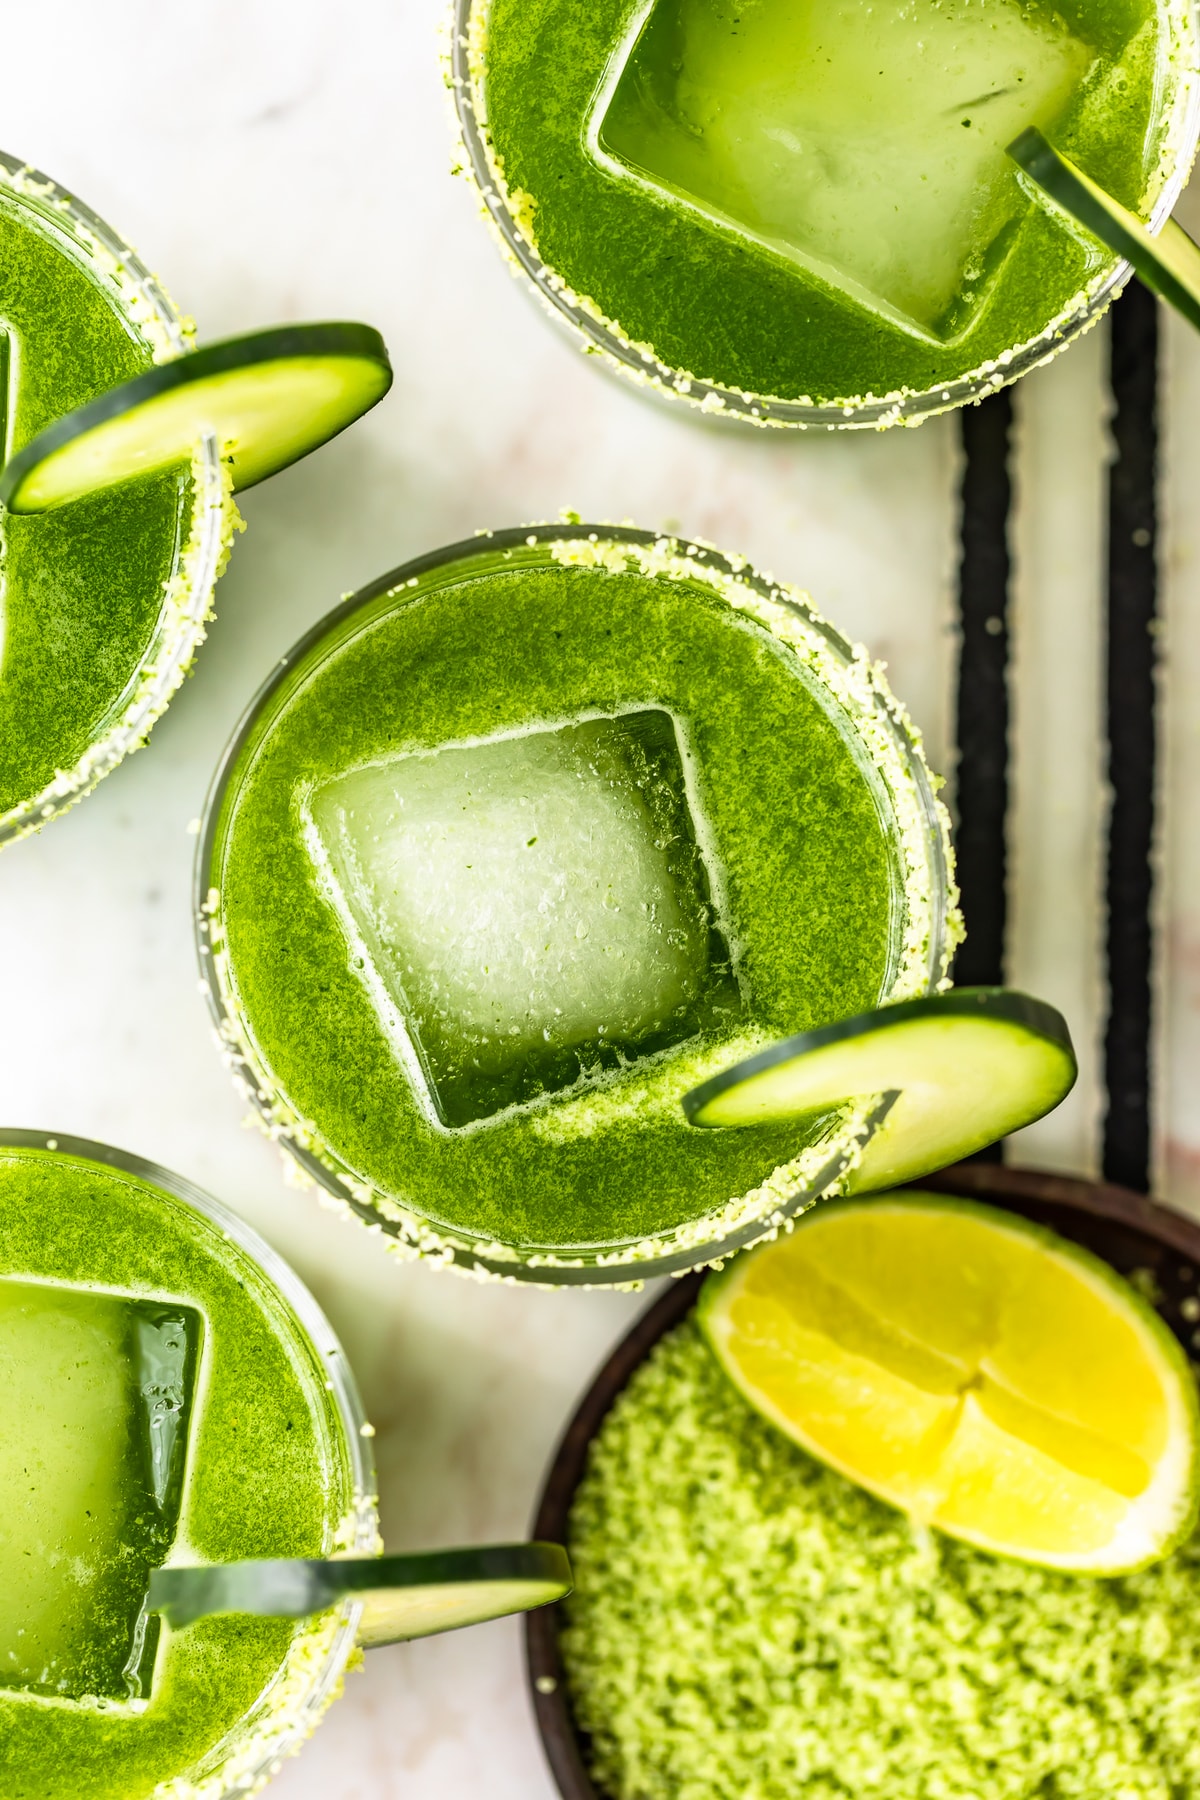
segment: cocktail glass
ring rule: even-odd
[[[260,1121],[306,1175],[400,1251],[473,1271],[548,1284],[620,1283],[702,1264],[762,1235],[839,1182],[873,1125],[875,1101],[853,1105],[755,1148],[751,1164],[706,1164],[667,1218],[660,1195],[695,1158],[735,1156],[734,1133],[688,1133],[678,1101],[685,1086],[759,1033],[758,1001],[739,998],[730,962],[800,942],[811,910],[831,967],[848,948],[849,914],[869,888],[879,901],[847,987],[814,1003],[834,1015],[932,990],[943,978],[958,928],[944,814],[914,733],[874,668],[796,594],[705,547],[635,531],[567,525],[488,534],[396,569],[344,603],[289,652],[258,693],[228,747],[210,795],[197,861],[196,913],[201,966],[222,1047]],[[788,762],[773,817],[742,794],[713,839],[713,783],[748,766],[770,782],[802,717],[837,773],[827,784]],[[555,854],[540,823],[566,782],[580,866],[533,876],[530,891],[504,891],[521,857]],[[773,949],[723,910],[728,863],[739,856],[741,893],[792,894],[806,922],[779,915]],[[828,801],[834,825],[812,825],[812,871],[770,861]],[[487,939],[441,934],[468,892]],[[511,961],[521,1003],[491,995],[482,976]],[[690,742],[720,714],[730,735],[696,764]],[[636,967],[652,998],[616,998],[619,968]],[[455,875],[447,829],[463,816],[471,838]],[[706,684],[707,718],[687,717],[688,682]],[[598,912],[559,903],[568,888],[599,892]],[[654,765],[648,785],[612,772],[625,759]],[[600,1007],[573,1039],[556,1014]],[[482,1003],[494,1007],[463,1052],[454,1050]],[[618,1165],[639,1171],[637,1205],[612,1174]],[[617,941],[602,907],[639,922]],[[493,1179],[500,1184],[486,1222],[475,1205]],[[509,1229],[505,1207],[522,1193],[527,1214]],[[421,652],[387,647],[423,632]],[[636,788],[658,822],[643,828]],[[714,677],[704,659],[737,656]],[[418,687],[425,713],[404,711]],[[413,836],[395,837],[397,808]]]
[[[917,13],[891,6],[857,22],[852,3],[812,11],[817,30],[838,36],[830,58],[846,61],[840,101],[821,101],[800,126],[783,110],[774,126],[749,89],[736,118],[693,82],[676,120],[651,63],[688,84],[693,54],[705,61],[704,80],[740,55],[777,98],[791,80],[788,34],[805,11],[805,0],[774,0],[745,14],[719,0],[650,0],[636,8],[541,8],[528,19],[528,59],[518,101],[547,132],[579,107],[570,135],[607,205],[620,187],[643,208],[629,228],[635,259],[654,259],[657,238],[683,215],[706,225],[713,260],[754,253],[758,286],[785,296],[784,272],[806,270],[809,315],[763,302],[764,339],[846,341],[846,369],[857,363],[856,341],[881,323],[897,325],[907,361],[902,375],[884,347],[862,357],[863,375],[831,390],[816,385],[786,394],[709,367],[706,356],[738,366],[751,287],[707,296],[706,350],[687,356],[690,328],[682,315],[707,257],[700,239],[672,244],[672,255],[644,281],[679,298],[662,332],[620,317],[616,302],[601,303],[564,255],[539,250],[539,213],[548,196],[520,184],[495,144],[486,80],[495,0],[455,0],[448,59],[466,172],[509,264],[584,350],[643,390],[713,418],[764,426],[835,429],[910,423],[983,397],[1046,361],[1096,321],[1130,278],[1130,265],[1055,227],[1081,265],[1073,287],[1038,282],[1036,258],[1027,256],[1022,303],[1003,295],[1006,323],[975,364],[941,354],[988,313],[1031,209],[1002,160],[1007,106],[1019,126],[1056,120],[1067,94],[1093,83],[1086,105],[1121,113],[1129,85],[1064,24],[995,0],[990,21],[977,8],[928,13],[929,34],[947,32],[946,71],[931,44],[929,80],[947,75],[938,138],[908,142],[908,120],[922,99],[919,67],[898,70],[904,44],[918,33]],[[1134,59],[1158,113],[1127,127],[1123,195],[1157,230],[1169,215],[1190,169],[1200,127],[1196,24],[1190,1],[1157,9],[1153,72],[1145,75],[1144,43]],[[937,257],[911,253],[902,230],[887,244],[887,184],[894,171],[907,172],[923,229],[935,232],[946,217],[995,213],[993,238],[937,284],[928,273]],[[954,176],[954,127],[980,128],[1000,135],[988,149],[990,172],[972,199],[969,174]],[[601,247],[621,236],[615,203],[599,225],[582,200],[571,231]],[[571,83],[594,26],[612,40],[577,96]],[[561,45],[563,91],[543,94],[546,48]],[[783,21],[776,61],[760,24],[773,10]],[[1132,168],[1145,158],[1145,192],[1131,192]],[[789,225],[797,191],[805,195],[800,226]]]
[[[182,1561],[194,1560],[197,1526],[206,1552],[221,1533],[219,1483],[231,1472],[205,1464],[209,1411],[221,1416],[213,1427],[237,1463],[239,1428],[253,1436],[271,1409],[240,1421],[215,1362],[222,1340],[217,1294],[238,1287],[289,1370],[290,1392],[280,1394],[281,1415],[270,1420],[284,1468],[320,1467],[322,1493],[304,1496],[313,1517],[323,1515],[323,1543],[307,1546],[310,1553],[378,1550],[373,1457],[355,1381],[331,1327],[300,1279],[254,1231],[192,1184],[132,1155],[85,1140],[30,1131],[0,1131],[0,1240],[4,1248],[5,1282],[29,1282],[69,1307],[73,1296],[193,1311],[202,1321],[193,1382],[182,1498],[177,1502]],[[72,1757],[91,1793],[112,1800],[150,1791],[224,1800],[254,1792],[308,1736],[336,1695],[355,1641],[358,1606],[350,1605],[286,1629],[282,1652],[237,1721],[222,1720],[199,1758],[189,1767],[170,1766],[169,1752],[137,1741],[140,1721],[151,1739],[165,1728],[155,1705],[161,1683],[176,1692],[174,1658],[191,1655],[187,1633],[169,1643],[164,1677],[162,1644],[154,1684],[126,1703],[29,1694],[0,1683],[0,1740],[19,1758],[21,1740],[37,1755]],[[118,1755],[109,1747],[96,1765],[88,1760],[88,1720],[103,1732],[106,1718],[124,1720]],[[48,1436],[80,1430],[81,1420],[55,1417],[56,1369],[42,1388],[39,1404]],[[259,1501],[239,1490],[228,1510],[240,1533]],[[142,1390],[161,1414],[164,1389],[160,1367],[157,1382]],[[204,1657],[214,1657],[214,1640],[197,1640],[202,1697]],[[289,1463],[287,1451],[308,1433],[312,1446]],[[87,1445],[68,1475],[82,1482]],[[225,1284],[197,1296],[197,1268],[203,1281]],[[22,1764],[16,1772],[37,1786],[37,1772]],[[285,1512],[295,1495],[282,1489],[276,1500]],[[46,1739],[54,1732],[67,1733],[56,1752]],[[213,1667],[232,1655],[225,1638]],[[35,1208],[42,1228],[30,1224],[26,1206]],[[92,1324],[78,1328],[86,1351]],[[264,1658],[251,1636],[248,1655]]]
[[[67,672],[55,665],[54,680],[70,698],[70,731],[63,737],[61,718],[45,716],[36,642],[20,641],[21,626],[0,597],[0,707],[10,691],[1,726],[10,744],[44,738],[33,761],[40,772],[27,784],[14,772],[7,795],[0,793],[0,848],[48,822],[90,791],[124,756],[141,745],[183,679],[210,616],[213,589],[228,549],[234,517],[216,440],[206,436],[197,446],[190,470],[175,479],[176,503],[164,506],[161,596],[150,619],[151,600],[139,593],[148,617],[141,639],[117,651],[98,643],[93,662],[75,661]],[[189,347],[189,326],[135,252],[92,211],[49,179],[12,158],[0,154],[0,209],[44,251],[47,244],[62,257],[62,271],[77,282],[80,272],[138,354],[117,367],[97,353],[93,391],[144,367],[176,356]],[[72,605],[81,604],[77,588],[103,606],[121,608],[122,583],[150,580],[104,562],[67,570],[54,562],[55,549],[73,529],[66,513],[50,520],[0,519],[9,567],[8,608],[15,612],[22,602],[14,593],[14,557],[36,571],[44,591],[52,594],[56,583],[72,590]],[[89,395],[86,381],[63,400],[53,377],[59,335],[86,330],[75,312],[53,317],[54,292],[49,293],[44,365],[37,371],[31,400],[19,385],[29,381],[30,346],[4,347],[4,380],[20,389],[5,405],[26,438]],[[68,511],[87,515],[81,533],[107,532],[117,544],[123,529],[109,519],[107,496]],[[72,627],[48,618],[49,642],[61,648]],[[85,360],[90,350],[75,343],[71,351]],[[38,294],[37,279],[30,275],[25,289]],[[126,658],[114,675],[112,655]]]

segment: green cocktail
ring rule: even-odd
[[[201,444],[190,468],[149,476],[38,517],[0,516],[4,581],[0,601],[0,845],[41,824],[73,802],[141,741],[176,689],[200,639],[233,520],[217,445]],[[0,368],[4,391],[5,458],[63,414],[187,346],[184,324],[166,296],[125,243],[78,202],[9,158],[0,157]]]
[[[706,549],[644,534],[569,526],[490,535],[411,564],[350,600],[285,658],[241,725],[213,791],[197,872],[202,961],[224,1041],[268,1125],[316,1179],[404,1250],[543,1281],[614,1281],[699,1262],[762,1231],[838,1179],[869,1129],[869,1107],[727,1132],[690,1129],[679,1102],[701,1078],[773,1038],[928,989],[940,979],[956,932],[944,824],[919,747],[878,674],[795,595]]]
[[[164,1562],[219,1562],[250,1556],[311,1556],[375,1548],[374,1477],[352,1379],[332,1332],[300,1282],[249,1229],[173,1176],[103,1147],[29,1133],[0,1133],[0,1578],[5,1598],[0,1627],[0,1793],[48,1800],[147,1800],[152,1793],[215,1799],[251,1791],[282,1755],[299,1746],[332,1698],[354,1641],[353,1618],[341,1611],[303,1622],[224,1615],[172,1633],[146,1608],[150,1570]]]
[[[1161,223],[1185,177],[1196,139],[1196,37],[1188,0],[1073,0],[1059,9],[1013,0],[832,0],[458,0],[452,60],[467,161],[505,246],[546,302],[617,369],[702,409],[780,425],[889,424],[955,405],[1014,378],[1084,327],[1127,277],[1128,267],[1030,198],[1004,152],[1020,130],[1036,124],[1125,205]]]

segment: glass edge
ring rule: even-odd
[[[696,540],[631,527],[565,522],[486,531],[400,565],[343,600],[305,633],[278,662],[249,702],[225,747],[207,792],[193,873],[193,928],[199,970],[220,1054],[268,1136],[344,1211],[393,1241],[397,1253],[445,1263],[463,1273],[541,1287],[638,1285],[659,1275],[687,1272],[775,1231],[843,1177],[857,1153],[853,1142],[833,1154],[813,1181],[721,1237],[634,1261],[613,1261],[618,1246],[602,1246],[569,1262],[530,1261],[556,1252],[532,1247],[513,1259],[487,1255],[487,1244],[428,1221],[429,1236],[440,1248],[432,1252],[408,1247],[404,1227],[354,1190],[367,1187],[330,1152],[328,1161],[296,1137],[271,1104],[269,1072],[257,1065],[247,1035],[228,1008],[210,937],[211,878],[240,759],[281,687],[320,641],[376,600],[419,577],[488,555],[590,539],[649,547],[664,542],[699,548]],[[945,972],[950,948],[951,883],[943,823],[921,747],[872,685],[876,701],[899,756],[913,776],[923,820],[926,868],[933,897],[927,970],[928,986],[934,988]],[[807,624],[845,664],[854,659],[851,643],[799,595],[707,545],[703,554],[716,570],[803,614]],[[886,1103],[869,1116],[872,1127],[886,1110]]]
[[[184,319],[158,279],[133,247],[88,205],[49,176],[26,161],[0,150],[0,181],[15,190],[28,186],[31,191],[21,196],[61,226],[65,222],[73,235],[80,236],[80,226],[85,236],[96,240],[109,252],[134,284],[145,295],[160,323],[179,352],[187,348],[188,334]]]

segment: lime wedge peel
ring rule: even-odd
[[[858,1201],[833,1201],[804,1217],[788,1237],[740,1257],[706,1282],[699,1303],[699,1321],[722,1367],[752,1406],[805,1450],[914,1519],[986,1551],[1057,1570],[1093,1575],[1126,1573],[1161,1558],[1195,1528],[1200,1477],[1200,1417],[1195,1376],[1175,1336],[1132,1286],[1091,1253],[1017,1216],[964,1200],[909,1191]]]
[[[366,1647],[419,1638],[528,1610],[557,1601],[571,1590],[572,1576],[566,1552],[556,1544],[535,1542],[365,1558],[255,1560],[206,1567],[164,1568],[151,1574],[149,1605],[176,1630],[216,1613],[298,1618],[312,1616],[348,1599],[361,1605],[357,1641]]]
[[[1033,186],[1040,201],[1046,196],[1112,251],[1129,262],[1142,281],[1200,329],[1200,248],[1174,219],[1166,220],[1157,234],[1152,234],[1137,217],[1110,196],[1073,163],[1054,148],[1037,128],[1029,128],[1007,146],[1007,152]]]
[[[846,1191],[866,1192],[911,1181],[971,1154],[1053,1110],[1074,1084],[1077,1067],[1066,1022],[1054,1008],[1030,996],[1000,988],[963,988],[895,1004],[781,1041],[710,1078],[683,1098],[683,1107],[691,1125],[705,1128],[750,1126],[820,1112],[877,1094],[893,1101],[869,1138]]]
[[[350,322],[330,322],[273,328],[211,344],[158,365],[57,420],[15,454],[0,476],[0,503],[16,514],[43,512],[133,478],[188,463],[205,437],[215,439],[236,491],[247,488],[295,462],[342,431],[383,398],[392,383],[392,371],[383,339],[371,326]]]

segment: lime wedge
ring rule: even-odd
[[[571,1590],[572,1577],[566,1552],[558,1545],[536,1542],[367,1558],[249,1561],[206,1567],[166,1568],[152,1573],[149,1603],[176,1630],[212,1614],[240,1614],[293,1618],[309,1617],[347,1599],[362,1603],[357,1639],[366,1647],[427,1636],[553,1603]]]
[[[274,328],[208,345],[161,364],[112,389],[46,428],[11,459],[0,477],[0,502],[15,513],[40,513],[141,475],[186,463],[206,436],[213,436],[230,470],[234,491],[254,485],[325,443],[376,404],[391,387],[392,371],[382,337],[366,324],[331,322]]]
[[[1156,235],[1152,235],[1138,218],[1110,196],[1073,163],[1058,152],[1037,128],[1029,128],[1007,146],[1007,153],[1041,192],[1038,197],[1047,196],[1108,248],[1129,262],[1142,281],[1200,329],[1200,248],[1172,218],[1167,220]]]
[[[869,1139],[847,1189],[862,1193],[918,1178],[972,1153],[1044,1115],[1060,1102],[1072,1086],[1078,1072],[1066,1022],[1054,1008],[1025,994],[998,988],[964,988],[887,1006],[777,1043],[728,1068],[685,1095],[682,1105],[691,1124],[701,1127],[735,1127],[782,1121],[878,1095],[891,1097],[891,1106]]]
[[[804,1216],[790,1236],[738,1257],[702,1289],[699,1318],[717,1358],[751,1405],[804,1449],[917,1520],[991,1552],[1055,1568],[1090,1573],[1125,1572],[1161,1557],[1196,1524],[1200,1426],[1195,1378],[1175,1337],[1133,1287],[1091,1253],[1013,1215],[963,1200],[909,1192],[827,1204]]]

